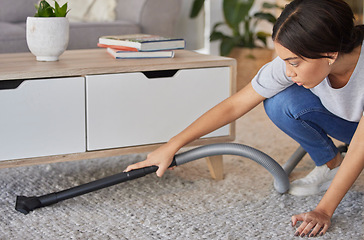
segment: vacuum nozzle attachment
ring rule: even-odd
[[[20,212],[24,214],[27,214],[34,209],[42,207],[42,205],[38,198],[39,197],[31,197],[21,196],[17,196],[16,200],[16,204],[15,209]]]
[[[139,178],[151,173],[156,172],[158,168],[157,166],[144,167],[146,168],[136,169],[129,172],[123,172],[107,177],[84,184],[67,189],[62,191],[52,193],[41,196],[35,197],[17,196],[15,209],[23,214],[27,214],[35,209],[51,205],[67,199],[71,198],[94,191],[117,184],[123,182]],[[175,167],[175,161],[170,165]]]

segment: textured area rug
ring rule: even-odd
[[[0,239],[139,239],[143,240],[150,239],[298,239],[294,236],[295,230],[290,223],[291,215],[310,210],[316,206],[322,196],[297,197],[286,194],[278,194],[272,186],[273,178],[264,168],[249,159],[233,156],[224,156],[224,166],[225,178],[221,181],[211,180],[205,160],[198,160],[178,167],[159,178],[154,174],[61,202],[51,206],[35,210],[26,216],[14,210],[16,195],[34,196],[57,191],[120,172],[129,164],[144,159],[146,154],[132,155],[35,166],[4,169],[0,169]],[[263,108],[259,107],[237,122],[237,141],[257,148],[265,152],[282,164],[298,146],[272,125],[263,113]],[[359,179],[345,197],[336,211],[332,220],[332,225],[327,234],[319,239],[364,239],[364,179],[362,173]],[[313,167],[313,162],[306,156],[291,175],[293,179],[307,174]]]

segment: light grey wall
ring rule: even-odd
[[[193,19],[190,18],[189,15],[193,0],[183,0],[181,13],[176,27],[175,36],[178,37],[184,38],[186,42],[186,49],[190,50],[194,50],[199,49],[204,47],[204,26],[205,28],[204,19],[204,14],[202,11],[197,18]]]

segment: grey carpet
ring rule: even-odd
[[[272,183],[273,177],[263,168],[254,162],[240,157],[224,156],[225,180],[215,181],[211,179],[204,160],[199,160],[181,166],[167,172],[163,178],[158,178],[154,174],[135,180],[104,189],[37,210],[26,215],[16,212],[14,208],[16,195],[40,195],[59,190],[117,173],[122,170],[130,163],[142,160],[146,154],[141,154],[99,159],[16,168],[0,169],[0,239],[166,239],[298,239],[294,235],[295,229],[290,224],[290,215],[310,210],[318,203],[322,196],[296,197],[286,194],[278,194],[273,188]],[[282,134],[263,116],[261,106],[245,118],[237,122],[238,142],[257,147],[282,163],[297,146]],[[363,173],[335,212],[332,225],[327,234],[319,239],[364,239],[364,180]],[[311,160],[307,157],[295,168],[292,178],[296,178],[308,173],[313,166]]]

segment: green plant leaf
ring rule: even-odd
[[[223,9],[224,17],[226,22],[234,32],[239,32],[239,26],[242,21],[247,17],[252,6],[254,2],[254,0],[224,0],[223,3]]]
[[[204,5],[205,0],[194,0],[190,13],[190,18],[194,18],[197,17]]]
[[[257,31],[257,36],[260,37],[266,37],[266,38],[271,36],[271,34],[266,32],[260,31],[258,33]]]
[[[66,17],[66,16],[69,11],[69,9],[67,12],[68,4],[69,3],[65,3],[61,8],[57,2],[56,0],[55,3],[55,16],[58,17]]]
[[[223,22],[219,22],[215,24],[212,29],[212,32],[217,31],[216,29],[221,25],[222,25],[226,24]]]
[[[265,32],[259,31],[261,32],[257,32],[257,39],[258,39],[263,42],[264,46],[267,46],[267,39],[270,35],[271,37],[271,34]]]
[[[217,31],[213,31],[210,36],[210,41],[214,41],[218,40],[223,39],[228,36],[225,35],[221,32]]]
[[[262,8],[271,9],[275,8],[282,9],[283,11],[284,7],[280,6],[280,5],[267,2],[264,2],[262,6]]]
[[[52,17],[56,16],[54,14],[53,8],[49,5],[49,3],[44,0],[42,0],[39,4],[39,6],[36,6],[37,10],[37,14],[36,12],[35,17]]]
[[[210,41],[214,41],[219,40],[226,38],[230,38],[230,37],[226,35],[222,32],[217,30],[218,27],[222,25],[227,25],[223,22],[219,22],[217,23],[213,26],[212,31],[210,37]]]
[[[55,3],[55,8],[54,8],[45,0],[41,0],[39,4],[40,5],[35,5],[35,7],[37,10],[35,17],[65,17],[69,11],[68,9],[67,11],[67,3],[65,3],[61,8],[57,2],[56,0]]]
[[[233,38],[225,37],[222,41],[220,45],[220,55],[225,56],[229,55],[232,50],[236,45],[236,43]]]
[[[269,22],[274,24],[276,21],[276,17],[269,13],[259,12],[258,12],[254,14],[254,18],[255,16],[256,18],[265,20],[269,21]]]

